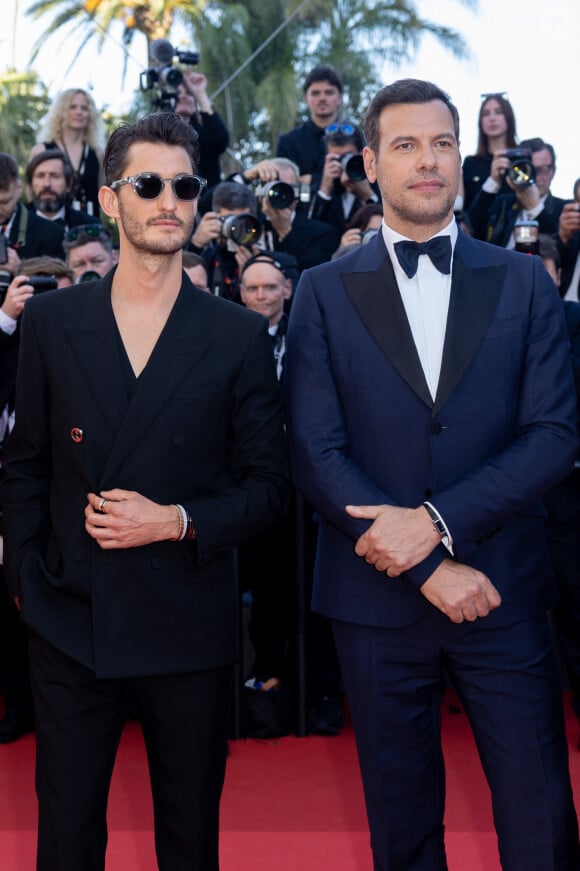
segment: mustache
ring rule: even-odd
[[[409,182],[411,186],[418,184],[425,181],[437,181],[444,185],[448,184],[448,180],[437,172],[425,172],[416,177],[413,181]]]
[[[161,213],[152,218],[147,221],[147,225],[151,226],[159,222],[159,221],[168,220],[178,224],[181,227],[185,225],[183,220],[182,220],[172,213]]]

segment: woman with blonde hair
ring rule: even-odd
[[[103,122],[92,97],[88,92],[80,88],[71,88],[62,92],[55,98],[49,111],[41,123],[38,143],[33,147],[30,157],[34,156],[46,148],[58,148],[66,154],[73,169],[73,184],[72,189],[73,205],[95,216],[99,216],[98,190],[102,182],[102,160],[105,141],[105,130]]]

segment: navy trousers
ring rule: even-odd
[[[572,798],[561,694],[547,621],[543,617],[502,628],[486,628],[483,620],[455,625],[433,608],[417,622],[405,628],[376,628],[335,621],[333,626],[355,730],[371,836],[375,871],[446,871],[444,840],[445,775],[440,732],[440,705],[448,671],[471,724],[491,795],[503,871],[579,871],[580,859],[577,819]]]

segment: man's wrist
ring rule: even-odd
[[[450,548],[452,540],[450,533],[442,517],[437,510],[431,503],[426,501],[422,505],[429,516],[434,529],[439,536],[442,542],[446,547]]]

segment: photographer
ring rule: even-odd
[[[287,158],[277,157],[261,161],[234,178],[246,184],[259,183],[255,190],[265,222],[264,242],[268,249],[277,252],[283,252],[295,258],[301,271],[329,260],[338,244],[339,234],[335,228],[325,222],[308,218],[307,213],[298,208],[302,188],[297,165]]]
[[[14,277],[8,285],[1,285],[0,326],[0,446],[14,423],[14,397],[20,336],[19,325],[22,312],[28,299],[36,292],[41,291],[31,283],[41,277],[54,284],[72,283],[69,270],[62,261],[46,257],[39,257],[20,263],[22,272]],[[0,680],[5,702],[5,714],[0,723],[0,744],[10,743],[33,728],[32,704],[28,668],[26,634],[16,612],[11,606],[6,588],[3,567],[0,559]]]
[[[352,123],[343,122],[329,126],[325,135],[326,155],[319,189],[311,205],[310,217],[328,223],[338,231],[339,238],[346,231],[348,223],[361,206],[371,203],[379,203],[379,198],[365,175],[361,152],[364,146],[362,134]]]
[[[202,256],[208,265],[208,284],[213,294],[239,302],[239,278],[241,270],[246,261],[260,250],[257,243],[261,235],[261,226],[258,216],[258,207],[256,197],[250,189],[241,184],[231,181],[225,181],[216,186],[212,195],[212,209],[205,213],[195,228],[191,238],[190,250]],[[238,222],[226,219],[240,217]]]
[[[177,102],[175,108],[175,112],[194,128],[197,133],[200,152],[199,174],[207,179],[208,189],[212,188],[220,182],[220,155],[227,149],[229,141],[229,133],[221,118],[214,108],[207,94],[207,77],[200,72],[192,72],[184,73],[182,82],[177,87]]]
[[[22,185],[19,178],[19,169],[16,160],[10,154],[0,153],[0,269],[6,269],[12,276],[20,271],[20,263],[23,258],[45,255],[62,258],[64,253],[62,248],[63,228],[39,217],[25,208],[19,200],[22,192]]]
[[[530,154],[531,170],[529,180],[523,172],[519,178],[512,170],[515,162],[510,156],[510,150],[499,150],[493,157],[490,173],[467,211],[473,237],[510,249],[514,248],[513,228],[518,220],[537,220],[540,232],[553,236],[558,230],[558,220],[565,201],[550,194],[550,185],[555,175],[556,163],[555,152],[551,145],[536,137],[521,142],[517,151],[527,150]],[[511,189],[511,193],[501,193],[500,189],[504,178]],[[523,165],[529,161],[525,155],[519,160]]]

